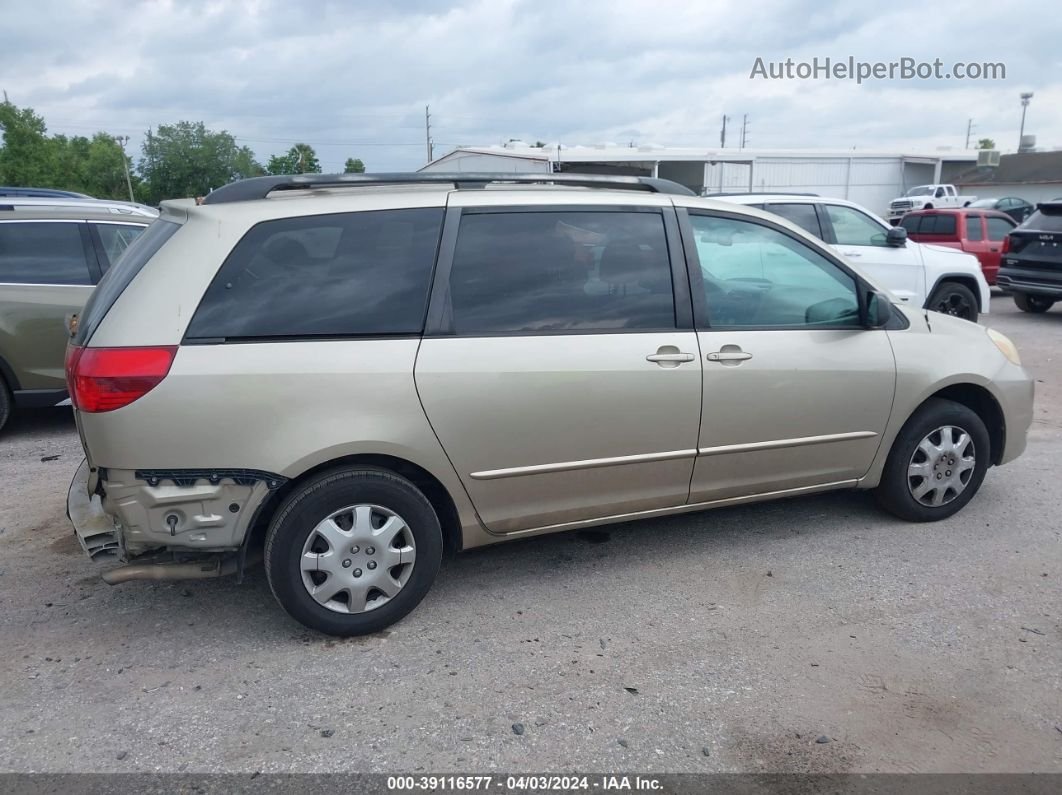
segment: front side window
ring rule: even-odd
[[[671,271],[662,214],[657,212],[559,211],[467,213],[461,218],[449,283],[451,326],[457,335],[582,331],[660,330],[676,328]]]
[[[862,212],[846,206],[826,204],[825,208],[833,228],[837,244],[841,245],[864,246],[877,246],[882,247],[887,245],[887,231],[883,226]]]
[[[133,241],[143,232],[146,227],[141,225],[98,223],[93,225],[99,235],[105,257],[101,265],[105,271],[117,261]]]
[[[988,217],[986,221],[988,236],[989,241],[1001,241],[1015,228],[1015,224],[1005,219],[996,217]]]
[[[420,208],[311,216],[265,221],[252,228],[232,250],[205,294],[186,332],[189,339],[223,339],[233,341],[264,338],[329,337],[414,334],[422,331],[430,281],[443,215],[442,208]]]
[[[968,214],[965,219],[966,227],[966,240],[973,242],[978,242],[983,240],[982,223],[983,216],[979,214]]]
[[[802,242],[770,227],[748,221],[709,216],[690,215],[700,264],[702,287],[710,325],[714,328],[759,328],[800,327],[823,328],[853,327],[859,324],[856,280],[836,264]]]

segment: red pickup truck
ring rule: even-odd
[[[971,208],[954,208],[911,211],[904,215],[900,223],[907,230],[909,238],[919,243],[938,245],[962,250],[977,257],[986,281],[993,286],[1000,266],[1002,241],[1017,225],[1014,220],[1004,212]]]

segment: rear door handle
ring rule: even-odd
[[[694,354],[681,352],[675,353],[658,353],[647,355],[645,360],[655,363],[677,363],[692,362],[696,358]]]

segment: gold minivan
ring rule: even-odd
[[[67,354],[67,377],[87,458],[69,488],[68,512],[90,557],[123,561],[103,574],[107,582],[240,575],[261,550],[272,592],[294,618],[327,634],[350,635],[378,631],[411,611],[431,587],[444,552],[557,531],[837,489],[873,489],[884,508],[909,521],[932,521],[953,515],[972,499],[990,466],[1007,463],[1023,451],[1032,412],[1033,386],[1008,338],[974,323],[899,304],[830,248],[783,219],[751,208],[700,198],[675,183],[645,178],[562,175],[406,174],[267,177],[233,183],[196,202],[172,201],[93,292]]]

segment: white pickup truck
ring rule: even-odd
[[[977,197],[960,195],[954,185],[948,184],[930,184],[915,187],[909,190],[904,196],[892,200],[889,205],[888,214],[888,220],[895,225],[908,212],[918,209],[949,208],[964,207],[975,201]]]

